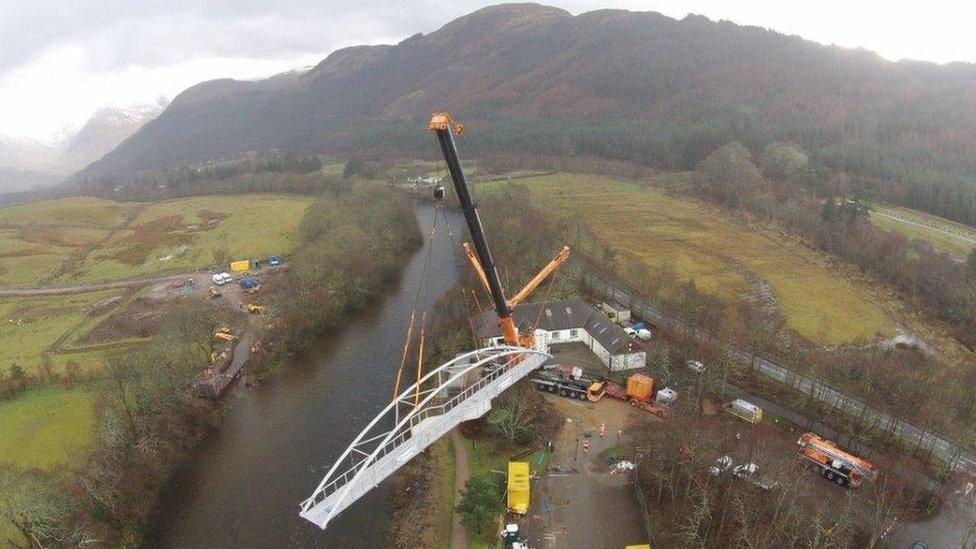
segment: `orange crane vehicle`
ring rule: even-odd
[[[565,245],[554,258],[511,299],[506,299],[495,264],[486,240],[482,223],[462,169],[453,136],[462,134],[463,128],[459,123],[454,122],[448,113],[439,112],[432,115],[428,128],[437,137],[450,174],[453,185],[473,243],[473,247],[467,243],[463,243],[463,248],[479,279],[491,297],[498,318],[504,341],[507,345],[523,347],[532,347],[534,343],[534,334],[530,332],[519,334],[513,315],[514,306],[529,296],[544,280],[555,272],[569,257],[569,248]],[[442,199],[444,194],[440,187],[435,192],[435,198]]]
[[[820,474],[826,478],[842,486],[860,487],[863,478],[868,478],[873,481],[877,478],[878,472],[874,464],[864,459],[844,451],[833,442],[809,432],[802,435],[796,443],[800,447],[799,458],[813,464]]]

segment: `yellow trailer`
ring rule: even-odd
[[[232,272],[250,272],[251,264],[250,260],[231,261],[230,267]]]
[[[528,462],[510,461],[508,465],[507,506],[508,511],[514,513],[521,515],[525,515],[528,511],[530,502],[530,475]]]

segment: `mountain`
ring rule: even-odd
[[[692,16],[677,20],[655,13],[602,10],[574,16],[560,9],[532,4],[510,4],[485,8],[453,21],[428,35],[417,34],[395,45],[351,47],[333,53],[311,70],[258,81],[214,80],[182,92],[163,113],[79,176],[91,180],[209,159],[230,152],[279,148],[319,152],[415,155],[429,150],[429,137],[423,135],[423,122],[433,110],[449,110],[479,136],[463,144],[467,152],[494,151],[534,154],[586,155],[635,161],[662,168],[690,168],[721,144],[735,138],[757,153],[768,141],[798,142],[824,170],[852,172],[899,185],[889,192],[903,201],[972,224],[976,218],[976,65],[890,62],[870,52],[822,45],[768,30]]]
[[[88,165],[113,149],[141,128],[143,124],[159,115],[165,106],[164,101],[153,104],[139,104],[126,107],[108,107],[100,109],[92,115],[81,129],[68,139],[53,165],[58,173],[71,173]]]
[[[72,173],[83,168],[113,149],[134,133],[144,124],[162,112],[166,102],[161,100],[154,104],[139,104],[126,107],[105,107],[93,114],[79,130],[64,128],[47,143],[23,137],[0,136],[0,193],[27,190],[36,186],[45,186],[59,182]]]

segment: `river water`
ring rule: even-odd
[[[457,284],[459,263],[455,240],[463,229],[460,216],[450,212],[438,223],[438,238],[432,242],[429,233],[435,210],[431,205],[417,204],[414,209],[425,238],[424,248],[409,259],[399,283],[380,299],[371,312],[350,320],[347,327],[319,343],[317,350],[296,363],[287,365],[276,372],[271,382],[255,390],[243,390],[224,417],[221,430],[204,442],[192,461],[177,477],[163,504],[150,545],[162,547],[236,548],[321,547],[348,548],[385,547],[390,515],[387,490],[383,484],[336,518],[325,533],[298,516],[300,502],[309,496],[334,461],[364,426],[389,402],[409,316],[420,283],[427,247],[433,255],[428,278],[429,289],[420,307],[430,307],[444,291]]]

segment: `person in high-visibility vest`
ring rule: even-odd
[[[604,439],[606,428],[606,427],[605,423],[601,423],[599,427],[599,436]]]

